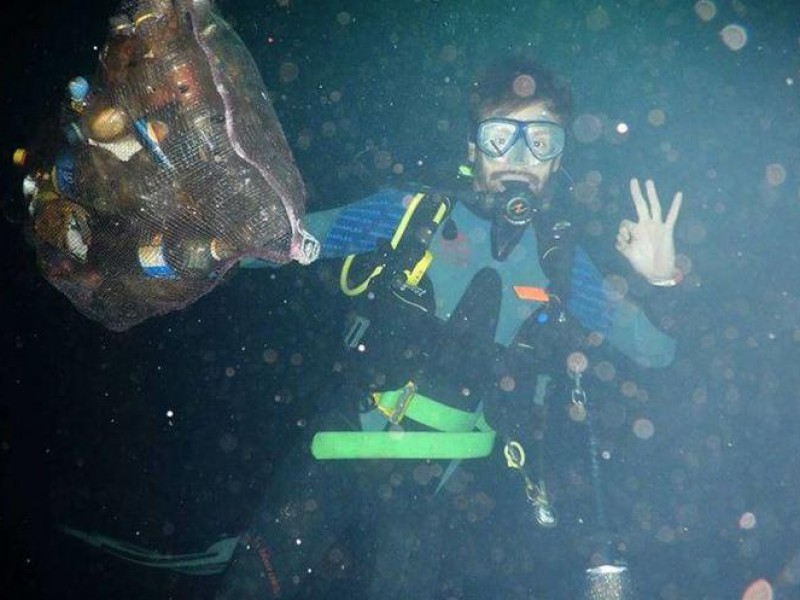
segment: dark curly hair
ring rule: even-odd
[[[471,98],[471,124],[473,128],[491,111],[500,108],[511,111],[535,102],[543,101],[548,105],[549,109],[560,117],[565,124],[571,116],[571,94],[566,84],[558,80],[553,73],[527,56],[513,56],[503,58],[492,63],[474,80]]]

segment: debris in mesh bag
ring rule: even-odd
[[[60,123],[45,144],[58,149],[54,152],[15,152],[15,162],[29,170],[22,187],[28,201],[29,226],[41,271],[81,312],[112,330],[122,331],[150,317],[185,307],[218,285],[242,257],[257,258],[279,266],[292,260],[306,264],[318,257],[319,243],[303,229],[305,187],[254,61],[233,29],[213,10],[208,0],[142,0],[125,2],[109,22],[109,34],[94,81],[78,77],[70,81]]]

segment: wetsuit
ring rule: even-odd
[[[375,413],[359,412],[369,391],[395,388],[412,378],[426,394],[466,410],[477,410],[481,401],[499,428],[518,429],[517,409],[498,408],[498,381],[509,372],[519,379],[515,398],[531,398],[535,378],[529,364],[507,348],[525,340],[541,304],[522,297],[513,286],[549,287],[538,246],[547,235],[530,226],[505,261],[493,260],[487,223],[464,204],[455,203],[446,222],[439,227],[428,246],[434,257],[414,302],[403,301],[377,284],[374,293],[356,299],[356,314],[368,314],[370,325],[361,348],[348,350],[344,379],[337,381],[338,408],[320,416],[300,442],[283,458],[261,506],[228,570],[219,598],[293,598],[310,572],[335,580],[337,569],[350,569],[349,554],[339,543],[349,528],[365,528],[355,536],[366,540],[362,553],[376,552],[368,597],[395,598],[429,598],[435,584],[443,526],[432,485],[422,488],[391,481],[397,461],[315,460],[310,454],[311,436],[318,430],[350,430],[368,426]],[[642,310],[626,299],[611,296],[587,254],[577,244],[570,251],[567,278],[570,290],[566,308],[572,324],[565,336],[586,330],[598,332],[608,343],[642,366],[665,366],[673,359],[676,342],[652,325]],[[322,242],[322,259],[336,259],[352,254],[371,256],[394,233],[413,194],[392,188],[340,209],[307,215],[308,230]],[[409,479],[419,476],[408,462]],[[374,525],[378,534],[367,534]]]

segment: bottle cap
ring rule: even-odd
[[[84,77],[78,76],[69,81],[68,88],[72,100],[79,102],[83,101],[89,93],[89,83]]]
[[[27,160],[28,154],[25,148],[18,148],[14,151],[12,160],[14,165],[18,167],[24,167]]]

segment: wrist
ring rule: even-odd
[[[647,277],[648,282],[652,285],[659,287],[673,287],[679,284],[683,279],[683,273],[679,268],[675,267],[672,274],[666,277]]]

